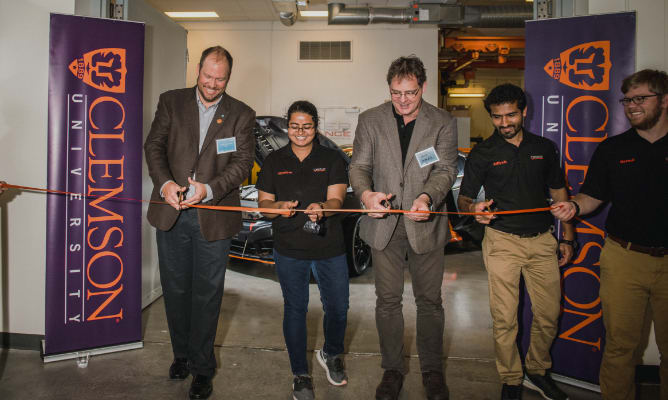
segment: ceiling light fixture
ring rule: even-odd
[[[171,18],[177,19],[196,18],[219,18],[219,16],[216,12],[212,11],[206,11],[202,12],[165,12],[165,14]]]
[[[448,95],[449,97],[458,98],[480,98],[485,97],[485,93],[449,93]]]
[[[328,12],[327,10],[321,11],[314,11],[300,10],[300,16],[305,17],[326,17],[328,16]]]

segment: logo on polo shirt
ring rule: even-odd
[[[276,175],[286,175],[293,174],[293,172],[291,171],[280,171],[276,173],[278,174]]]
[[[529,159],[534,160],[542,160],[544,158],[543,155],[533,155],[529,157],[531,158]]]
[[[635,158],[632,158],[628,159],[623,159],[619,161],[620,164],[624,164],[633,163],[636,161]]]
[[[508,162],[507,160],[503,160],[501,161],[497,161],[493,163],[493,166],[498,166],[507,164]]]
[[[320,172],[326,172],[327,170],[327,169],[323,167],[321,168],[315,168],[314,167],[313,172],[319,173]]]

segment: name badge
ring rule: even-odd
[[[236,137],[231,137],[229,138],[217,139],[216,142],[217,154],[220,154],[234,152],[237,150],[236,147]]]
[[[440,160],[433,146],[429,148],[416,153],[415,155],[418,162],[420,168],[430,165],[439,161]]]

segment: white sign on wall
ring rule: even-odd
[[[323,107],[319,109],[320,119],[320,129],[321,133],[333,141],[339,146],[352,146],[358,118],[361,110],[356,106],[331,106],[327,107]]]

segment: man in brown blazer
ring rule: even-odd
[[[149,171],[154,187],[148,212],[148,220],[156,229],[160,272],[174,359],[169,371],[170,379],[182,380],[192,374],[193,378],[189,394],[191,399],[204,399],[210,397],[216,364],[213,348],[223,291],[224,282],[231,237],[241,229],[241,213],[207,210],[190,207],[197,204],[236,206],[240,204],[238,187],[247,178],[253,162],[254,141],[252,131],[255,121],[255,112],[248,106],[225,93],[233,62],[231,55],[221,46],[205,49],[198,65],[199,73],[196,87],[169,91],[161,94],[153,123],[144,147]]]
[[[360,115],[355,135],[350,173],[351,185],[366,209],[380,210],[390,207],[413,211],[422,210],[446,211],[445,198],[456,177],[457,143],[456,120],[446,112],[424,101],[422,95],[426,87],[426,74],[422,62],[415,56],[397,58],[391,65],[387,75],[391,101],[366,111]],[[428,400],[440,400],[449,398],[443,372],[443,345],[444,315],[441,294],[444,266],[444,248],[449,236],[447,216],[432,216],[422,213],[409,213],[401,216],[379,212],[362,217],[360,235],[372,248],[377,299],[376,318],[382,357],[383,378],[376,391],[376,400],[398,399],[406,370],[403,358],[403,330],[402,297],[404,286],[404,269],[406,264],[411,274],[417,309],[417,345],[425,389]]]

